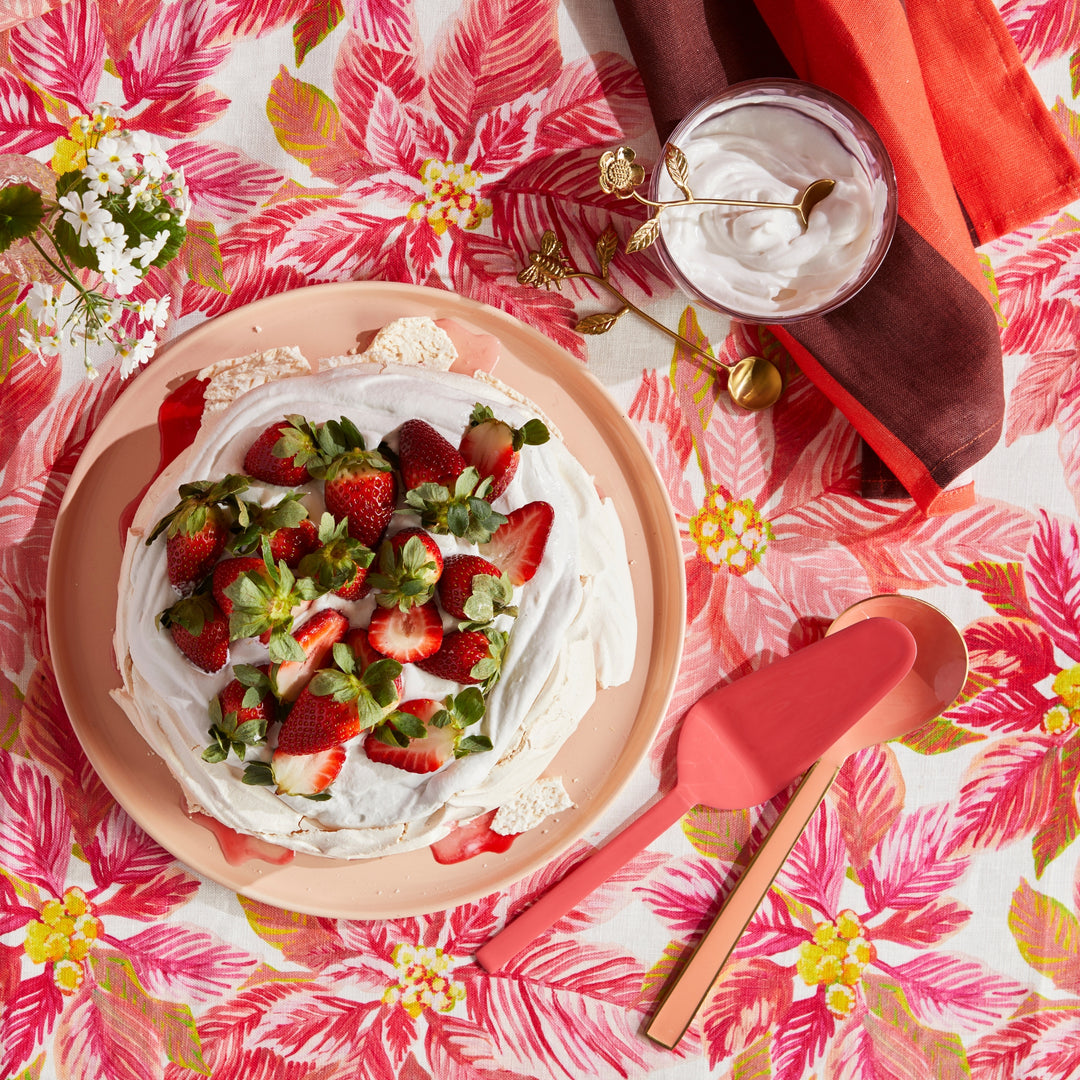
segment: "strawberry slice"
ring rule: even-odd
[[[450,489],[454,487],[457,479],[466,468],[466,462],[460,453],[449,441],[427,422],[419,419],[411,419],[402,424],[399,430],[398,454],[401,473],[406,490],[413,489],[425,483],[434,483]]]
[[[468,554],[457,554],[446,557],[443,573],[437,585],[439,598],[444,610],[456,618],[484,625],[501,613],[516,615],[518,610],[512,606],[513,588],[507,576],[494,564],[481,556]]]
[[[498,528],[491,540],[480,544],[480,554],[500,568],[514,586],[523,585],[534,576],[542,559],[553,521],[554,511],[549,503],[542,501],[533,501],[507,514],[505,523]]]
[[[452,759],[490,750],[493,744],[485,735],[465,734],[466,728],[479,722],[485,714],[484,694],[476,687],[468,687],[455,696],[451,695],[440,702],[433,699],[413,699],[403,703],[381,723],[373,728],[363,745],[369,759],[415,773],[434,772]]]
[[[295,701],[316,671],[323,667],[336,642],[343,640],[349,628],[349,621],[345,615],[331,607],[318,612],[294,631],[291,635],[303,651],[304,660],[286,660],[274,665],[272,671],[272,679],[279,699],[288,702]]]
[[[325,460],[319,449],[316,433],[306,419],[298,415],[292,415],[266,428],[249,448],[244,459],[244,469],[247,474],[273,484],[295,488],[325,473]]]
[[[164,532],[166,537],[166,558],[168,581],[180,593],[190,592],[210,571],[221,555],[229,538],[234,511],[246,525],[246,512],[236,496],[248,487],[247,477],[230,475],[219,481],[199,481],[181,485],[178,490],[180,502],[161,519],[150,533],[146,541],[148,545]]]
[[[158,616],[158,625],[168,629],[178,649],[195,666],[208,673],[216,672],[225,666],[229,657],[229,618],[222,612],[208,592],[202,592],[179,600]]]
[[[436,862],[446,865],[464,861],[484,852],[500,853],[508,850],[518,834],[505,835],[493,832],[491,825],[498,810],[492,810],[468,821],[455,823],[447,836],[430,845],[430,850]]]
[[[468,684],[481,684],[488,690],[498,679],[508,636],[505,632],[485,628],[481,630],[453,631],[445,635],[438,650],[426,658],[416,661],[417,667],[429,673],[453,682]]]
[[[547,442],[550,436],[547,427],[538,419],[530,419],[519,429],[497,418],[488,406],[477,403],[470,417],[469,425],[459,445],[459,450],[466,463],[475,467],[482,478],[491,477],[493,481],[486,497],[491,501],[504,493],[516,472],[522,447],[526,445],[539,445]]]
[[[397,492],[397,482],[391,463],[376,451],[354,449],[341,454],[332,461],[328,469],[324,485],[325,508],[337,519],[346,518],[350,535],[369,548],[374,548],[387,528],[395,507]]]
[[[373,613],[368,629],[368,641],[378,652],[401,663],[417,662],[432,655],[438,650],[443,639],[443,630],[441,616],[435,604],[431,601],[402,610],[400,606],[390,607],[380,607]]]
[[[346,759],[346,752],[344,746],[336,745],[315,753],[293,754],[277,750],[269,763],[261,762],[248,763],[242,781],[247,784],[275,786],[277,794],[306,797],[321,800],[330,797],[327,788],[337,778]]]

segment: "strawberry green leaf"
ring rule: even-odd
[[[24,184],[14,184],[0,188],[0,252],[6,250],[15,240],[31,236],[40,226],[44,216],[44,207],[41,193],[31,186]]]

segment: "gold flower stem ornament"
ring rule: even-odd
[[[615,230],[609,225],[596,241],[595,249],[600,263],[600,274],[583,271],[570,264],[555,233],[549,229],[543,233],[538,250],[530,252],[529,264],[518,273],[517,280],[524,285],[560,289],[563,280],[582,279],[598,284],[622,304],[617,310],[586,316],[577,322],[574,329],[582,334],[599,335],[611,329],[622,315],[631,312],[701,358],[728,371],[728,391],[733,403],[752,412],[770,406],[779,398],[783,388],[783,379],[778,369],[768,360],[759,356],[745,357],[733,364],[728,364],[658,321],[625,297],[609,280],[608,269],[619,243]]]
[[[794,203],[713,198],[696,198],[688,185],[689,166],[684,153],[676,145],[667,145],[664,154],[664,163],[668,174],[685,198],[668,201],[656,201],[645,198],[636,190],[644,180],[645,170],[635,162],[635,152],[629,147],[621,146],[602,155],[599,162],[600,186],[603,191],[622,199],[630,198],[655,209],[655,213],[631,235],[625,247],[628,254],[650,247],[659,234],[659,218],[664,208],[703,204],[755,208],[772,208],[792,211],[797,216],[804,231],[808,226],[808,217],[813,208],[833,191],[836,181],[826,178],[816,179],[804,188]]]

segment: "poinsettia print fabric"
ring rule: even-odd
[[[153,134],[184,173],[193,204],[182,256],[142,281],[136,298],[173,297],[162,341],[203,320],[265,296],[322,282],[377,279],[426,285],[482,300],[544,331],[603,379],[652,455],[673,507],[687,584],[686,645],[670,708],[651,752],[596,832],[520,883],[441,913],[371,922],[310,916],[234,895],[177,862],[119,807],[81,751],[54,678],[44,611],[49,542],[66,483],[88,439],[124,387],[115,364],[87,382],[80,359],[24,351],[28,285],[10,259],[0,263],[0,1076],[14,1080],[184,1080],[197,1076],[243,1080],[505,1080],[656,1076],[858,1080],[1061,1078],[1080,1075],[1080,399],[1077,208],[1071,208],[983,249],[1000,308],[1009,407],[1004,441],[976,471],[976,503],[953,516],[926,519],[908,504],[860,498],[858,437],[763,329],[727,326],[679,297],[649,254],[609,259],[609,282],[646,311],[725,360],[756,351],[774,359],[790,376],[782,402],[759,415],[733,410],[717,371],[626,316],[601,337],[575,332],[578,318],[611,309],[610,294],[581,280],[550,291],[517,281],[545,228],[555,229],[575,267],[596,269],[596,239],[610,227],[625,238],[641,219],[596,184],[598,154],[623,142],[655,157],[656,141],[643,90],[612,7],[537,0],[74,0],[17,4],[0,19],[0,162],[30,157],[60,173],[77,158],[74,124],[99,101],[112,105],[112,123]],[[472,955],[496,930],[674,779],[673,737],[683,713],[703,693],[821,637],[836,614],[865,595],[901,590],[935,602],[961,626],[971,659],[969,679],[954,706],[905,738],[853,754],[795,847],[685,1039],[671,1052],[641,1034],[662,987],[717,911],[785,800],[738,812],[698,807],[496,975],[483,972]],[[1003,0],[1001,14],[1062,129],[1076,149],[1079,22],[1068,0]]]

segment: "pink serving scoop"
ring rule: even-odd
[[[731,810],[758,805],[783,790],[906,675],[916,658],[916,643],[905,625],[886,617],[864,620],[704,696],[684,716],[676,749],[677,785],[605,845],[571,871],[476,952],[477,963],[489,972],[497,971],[696,804]]]

